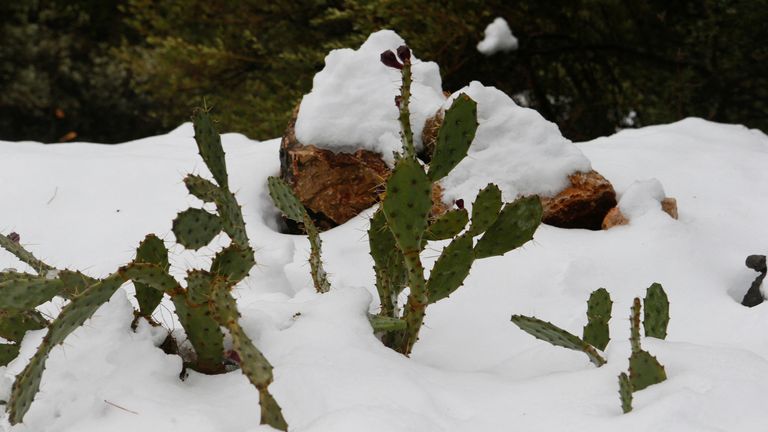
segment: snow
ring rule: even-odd
[[[447,109],[455,97],[463,93],[469,95],[477,104],[479,126],[467,156],[442,182],[444,190],[443,200],[447,202],[462,198],[469,204],[478,191],[490,183],[494,183],[500,187],[506,200],[511,201],[520,195],[534,195],[554,196],[568,185],[568,176],[576,171],[587,172],[591,170],[590,162],[579,149],[563,136],[556,125],[546,120],[537,111],[518,106],[508,95],[493,87],[487,87],[476,81],[455,92],[443,106]]]
[[[512,33],[506,20],[498,16],[492,23],[487,26],[484,32],[484,39],[478,43],[477,50],[484,55],[489,56],[499,52],[506,52],[518,49],[518,40]]]
[[[768,202],[755,198],[768,196],[768,138],[759,131],[690,118],[677,123],[625,131],[576,146],[590,159],[593,167],[612,181],[621,197],[622,211],[643,210],[629,225],[598,232],[541,226],[533,241],[507,255],[477,262],[464,286],[450,297],[428,308],[425,326],[410,360],[386,348],[372,335],[364,313],[377,310],[373,271],[364,234],[374,208],[323,235],[324,259],[334,288],[324,295],[314,293],[306,262],[310,247],[304,237],[276,233],[276,212],[266,193],[266,176],[277,174],[279,140],[257,142],[232,133],[223,136],[232,187],[240,199],[259,264],[236,291],[244,328],[275,366],[275,380],[271,387],[293,431],[497,431],[512,428],[534,431],[570,430],[615,431],[752,431],[764,428],[764,395],[768,393],[768,303],[748,310],[738,303],[757,273],[743,266],[746,255],[768,252]],[[170,134],[109,147],[85,143],[52,145],[0,142],[0,159],[8,162],[0,174],[0,232],[18,231],[23,244],[54,266],[82,269],[91,276],[103,276],[131,259],[138,242],[150,231],[172,243],[171,222],[176,212],[200,203],[188,196],[180,179],[189,171],[209,175],[196,153],[190,125],[185,125]],[[127,284],[61,347],[54,349],[38,395],[23,424],[11,428],[0,415],[0,431],[70,432],[154,430],[265,432],[271,429],[259,426],[258,395],[239,372],[209,377],[192,372],[185,382],[178,379],[182,361],[156,348],[165,333],[145,326],[130,331],[132,288]],[[629,305],[653,282],[663,283],[672,305],[668,340],[643,339],[643,345],[665,365],[669,380],[635,394],[634,412],[622,416],[617,393],[617,374],[628,367]],[[532,314],[579,334],[585,322],[585,302],[592,289],[607,287],[615,301],[606,366],[595,369],[584,355],[542,343],[516,328],[509,320],[511,314]],[[0,371],[0,399],[7,398],[14,375],[21,370],[45,332],[28,332],[19,358]],[[174,274],[207,263],[217,247],[213,244],[199,256],[173,247],[171,257]],[[523,140],[556,135],[528,113],[537,128],[520,129],[527,121],[510,126]],[[681,218],[675,221],[655,207],[664,193],[677,199]],[[474,167],[484,176],[510,161],[488,157]],[[180,336],[180,328],[163,304],[156,317]],[[12,255],[0,252],[0,267],[25,268]],[[443,242],[423,253],[429,269]],[[62,301],[45,305],[55,313]]]
[[[300,142],[339,152],[353,152],[360,148],[380,153],[391,166],[394,160],[393,153],[403,151],[399,136],[398,110],[395,104],[395,96],[399,94],[401,75],[398,70],[387,67],[379,61],[380,54],[387,50],[395,50],[406,42],[391,30],[382,30],[369,36],[368,40],[357,50],[345,48],[331,51],[325,59],[325,66],[314,78],[312,91],[302,99],[295,129],[297,138]],[[412,56],[413,85],[410,109],[416,150],[422,149],[421,136],[425,120],[434,115],[445,100],[438,64],[431,62],[423,62]]]

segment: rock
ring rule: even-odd
[[[661,202],[662,210],[668,214],[674,219],[677,220],[678,218],[678,211],[676,199],[671,197],[665,197]]]
[[[358,150],[353,153],[337,153],[311,145],[304,145],[297,140],[295,134],[295,123],[298,112],[297,107],[282,139],[280,151],[281,177],[290,184],[300,200],[309,211],[319,228],[325,230],[345,222],[379,201],[379,196],[384,190],[384,184],[390,173],[390,169],[378,154],[365,150]]]
[[[544,213],[542,221],[547,224],[563,228],[582,228],[594,230],[601,229],[603,221],[610,210],[617,205],[615,190],[609,181],[594,170],[586,173],[578,172],[569,176],[570,185],[553,197],[541,197]]]

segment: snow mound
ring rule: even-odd
[[[395,104],[395,96],[399,94],[401,80],[399,71],[386,66],[379,61],[381,53],[404,45],[405,41],[393,31],[383,30],[370,35],[367,41],[358,49],[339,49],[331,51],[325,59],[325,67],[314,78],[312,91],[303,97],[295,127],[297,139],[301,142],[338,152],[353,152],[358,149],[366,149],[380,154],[390,165],[394,163],[393,153],[403,150],[399,135],[398,109]],[[416,149],[420,151],[423,126],[427,118],[433,116],[445,100],[438,65],[433,62],[422,62],[413,56],[413,74],[412,95],[410,107]]]
[[[502,51],[512,51],[518,49],[518,40],[512,33],[506,20],[500,17],[498,17],[490,24],[486,28],[484,32],[485,36],[483,40],[477,44],[477,50],[484,55],[489,56]]]
[[[652,178],[652,179],[634,182],[624,193],[619,201],[618,206],[623,214],[631,220],[641,216],[652,210],[661,210],[661,202],[666,196],[662,184],[658,179]]]
[[[555,124],[546,120],[536,111],[518,106],[508,95],[493,87],[487,87],[474,80],[469,86],[454,93],[444,106],[449,107],[455,97],[463,92],[477,102],[478,130],[467,155],[442,182],[444,189],[443,199],[447,202],[461,198],[467,202],[489,183],[495,183],[502,189],[504,200],[513,201],[517,196],[538,194],[546,196],[553,196],[568,185],[568,176],[576,171],[586,172],[592,169],[590,162],[572,142],[563,137]]]

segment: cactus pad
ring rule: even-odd
[[[452,210],[445,213],[429,225],[426,232],[424,234],[424,239],[432,241],[450,239],[459,234],[464,228],[469,220],[468,212],[464,209],[459,209],[455,210]]]
[[[667,379],[664,367],[660,364],[656,358],[646,351],[641,350],[636,352],[633,352],[629,360],[629,378],[634,391],[639,391],[651,385],[660,383]]]
[[[502,194],[497,185],[490,183],[483,189],[479,191],[472,207],[471,225],[469,231],[473,237],[486,231],[496,220],[502,207]]]
[[[406,322],[402,319],[388,316],[374,315],[369,315],[369,321],[374,332],[374,333],[385,332],[398,331],[405,330],[406,326]]]
[[[255,265],[254,252],[251,247],[243,248],[236,244],[232,244],[217,253],[211,265],[211,273],[226,277],[233,285],[239,282],[247,276],[251,269]]]
[[[592,363],[599,367],[606,363],[606,362],[593,347],[574,335],[558,327],[551,323],[536,318],[519,315],[512,315],[511,321],[523,330],[536,338],[557,346],[584,352],[589,358]]]
[[[210,181],[200,176],[190,174],[183,179],[189,193],[204,202],[210,203],[215,202],[220,195],[220,191],[219,187]]]
[[[438,133],[435,149],[429,167],[428,176],[431,181],[437,181],[444,177],[465,157],[474,138],[478,126],[477,117],[477,103],[465,94],[460,94],[453,102],[450,108],[446,111],[442,125]]]
[[[404,259],[402,253],[397,249],[395,239],[386,224],[386,218],[381,208],[372,216],[368,233],[370,254],[374,261],[374,269],[376,277],[376,287],[380,300],[382,316],[396,317],[396,306],[397,297],[404,288],[407,278]]]
[[[309,260],[311,275],[315,288],[318,293],[324,293],[330,291],[330,284],[323,266],[321,254],[322,248],[322,244],[319,232],[306,210],[303,217],[304,225],[310,244],[310,253]]]
[[[0,367],[5,366],[18,356],[20,347],[16,344],[0,343]]]
[[[28,277],[17,278],[0,283],[0,309],[23,310],[29,310],[51,299],[62,291],[63,287],[63,283],[58,279],[49,279],[33,276]]]
[[[172,229],[177,240],[180,244],[189,249],[197,250],[209,244],[222,230],[222,221],[218,216],[201,209],[191,208],[179,213],[173,222]]]
[[[285,181],[278,177],[268,177],[268,187],[270,195],[274,203],[287,218],[300,223],[304,222],[304,215],[306,211],[304,207],[296,196],[291,188]]]
[[[156,264],[148,263],[139,263],[135,262],[119,268],[118,273],[126,280],[131,280],[135,284],[140,284],[148,289],[163,293],[174,294],[179,287],[178,283],[173,277],[169,275],[165,269]]]
[[[431,271],[429,279],[426,285],[429,303],[434,303],[443,298],[447,297],[462,285],[469,272],[474,260],[473,255],[473,238],[468,235],[463,235],[453,240],[442,252]]]
[[[618,377],[619,385],[619,395],[621,403],[622,410],[625,414],[632,411],[633,391],[632,385],[629,378],[626,373],[622,372]]]
[[[21,261],[27,264],[34,269],[35,272],[42,276],[46,271],[55,270],[55,268],[38,259],[23,247],[20,242],[14,241],[11,237],[1,234],[0,235],[0,247],[1,247],[14,255]]]
[[[93,285],[79,295],[73,298],[71,302],[64,307],[61,312],[48,328],[48,332],[32,358],[23,371],[16,378],[8,404],[9,420],[13,425],[21,422],[32,402],[39,387],[46,360],[52,348],[63,342],[68,335],[78,328],[88,319],[92,316],[101,305],[107,302],[110,298],[124,282],[123,278],[117,274],[113,274]]]
[[[193,123],[195,135],[195,139],[201,156],[211,172],[214,178],[221,188],[228,190],[228,177],[225,162],[225,154],[222,147],[220,137],[213,124],[213,122],[208,112],[203,109],[198,109],[193,114]]]
[[[386,196],[382,204],[382,208],[387,220],[387,224],[392,232],[400,249],[404,255],[416,253],[421,250],[421,241],[423,234],[427,227],[428,217],[432,204],[431,197],[431,184],[421,166],[417,161],[410,159],[401,159],[393,171],[387,182]]]
[[[148,234],[140,244],[136,251],[136,256],[134,261],[138,263],[149,263],[157,265],[161,269],[166,269],[169,265],[168,256],[168,252],[162,240],[153,234]],[[162,299],[164,291],[172,287],[162,287],[162,284],[156,289],[145,284],[134,278],[135,295],[139,305],[139,315],[146,317],[150,317],[154,310],[158,306]]]
[[[512,203],[504,206],[497,219],[486,231],[475,246],[475,257],[480,258],[501,255],[522,245],[532,239],[534,233],[540,224],[543,211],[538,197],[533,196],[519,199]]]
[[[583,340],[600,350],[604,350],[608,344],[610,339],[609,326],[609,321],[611,317],[612,303],[610,295],[606,289],[600,288],[592,293],[588,301],[587,315],[588,323],[583,330]]]
[[[32,309],[30,310],[22,311],[0,310],[0,337],[10,341],[20,343],[26,332],[32,330],[44,329],[48,322],[39,311]]]
[[[669,303],[668,298],[662,286],[657,283],[653,283],[647,290],[644,300],[644,316],[643,325],[646,337],[654,337],[660,339],[665,339],[667,335],[667,329],[670,318],[669,315]]]
[[[187,273],[187,295],[173,295],[172,300],[176,309],[176,313],[197,356],[196,362],[191,367],[200,372],[209,374],[222,372],[224,355],[223,336],[218,324],[209,310],[208,303],[211,291],[212,274],[201,270],[194,270]]]
[[[249,246],[249,242],[246,231],[241,209],[234,195],[228,191],[222,191],[216,201],[217,209],[222,221],[222,227],[224,231],[230,238],[233,242],[245,248]]]

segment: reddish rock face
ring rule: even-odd
[[[570,185],[554,197],[542,197],[541,199],[544,210],[542,221],[547,224],[563,228],[584,228],[594,230],[600,230],[604,219],[609,210],[617,205],[615,190],[609,181],[594,170],[587,173],[575,173],[569,177]]]

